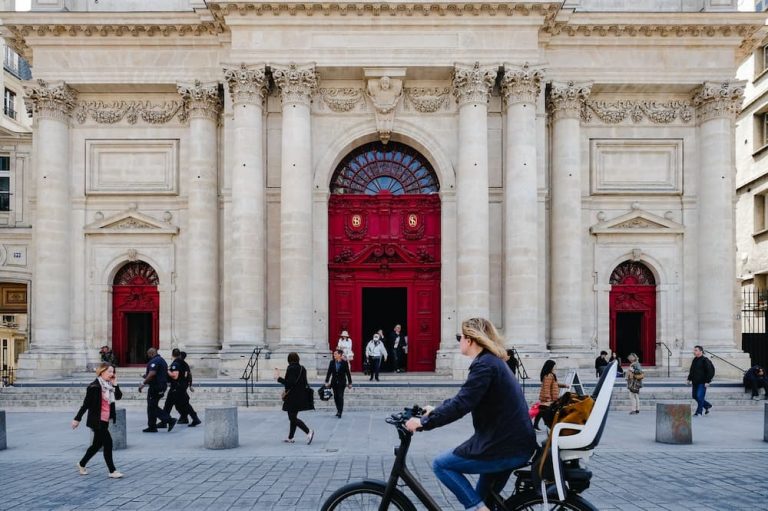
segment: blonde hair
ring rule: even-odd
[[[99,377],[111,367],[113,367],[111,363],[105,362],[101,362],[98,367],[97,365],[96,371],[96,375]]]
[[[489,351],[499,358],[505,361],[509,358],[503,343],[503,340],[493,324],[488,320],[484,318],[472,318],[463,321],[461,326],[463,335],[467,338],[478,344],[483,348]]]
[[[639,360],[638,356],[634,353],[630,353],[627,357],[627,358],[631,363],[638,362],[639,362]]]

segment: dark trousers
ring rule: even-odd
[[[395,371],[399,370],[406,371],[406,355],[404,349],[398,347],[394,350],[393,354],[395,359]]]
[[[768,397],[768,381],[764,379],[753,379],[748,381],[753,397],[759,396],[759,389],[761,388],[765,389],[766,400]]]
[[[332,387],[333,391],[334,400],[338,415],[341,415],[343,411],[345,385],[335,385]]]
[[[179,414],[182,421],[188,417],[191,416],[193,420],[197,418],[197,415],[190,403],[189,396],[186,389],[177,389],[171,388],[163,408],[166,413],[169,413],[174,406]]]
[[[379,375],[382,361],[382,357],[370,357],[370,363],[371,369],[370,376],[370,380],[376,379],[378,381],[379,379]]]
[[[298,419],[298,411],[288,411],[287,413],[289,418],[290,424],[289,434],[288,438],[291,439],[293,438],[297,427],[307,434],[309,433],[309,429],[306,425],[302,420]]]
[[[159,407],[159,402],[163,395],[164,391],[157,388],[151,388],[151,386],[147,394],[147,404],[148,426],[150,428],[156,428],[158,417],[163,423],[167,423],[171,417],[169,413]]]
[[[108,422],[100,421],[98,428],[91,428],[93,432],[93,438],[92,443],[87,450],[80,462],[80,466],[85,467],[89,460],[103,447],[103,455],[108,469],[110,473],[115,472],[116,469],[113,462],[112,449],[113,451],[113,442],[108,427]]]

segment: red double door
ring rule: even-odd
[[[334,350],[341,331],[347,330],[353,342],[354,361],[351,369],[361,371],[365,345],[380,327],[386,335],[391,332],[395,324],[401,324],[408,341],[407,367],[408,371],[434,371],[440,339],[440,200],[438,195],[393,195],[387,191],[374,195],[332,195],[329,204],[329,348]]]
[[[656,285],[638,285],[630,279],[625,279],[624,283],[613,285],[610,294],[610,348],[620,356],[625,364],[627,355],[634,352],[638,355],[642,365],[655,366],[656,342]]]
[[[151,267],[144,262],[127,264],[117,275],[112,290],[113,351],[121,366],[132,365],[142,365],[147,361],[146,352],[150,347],[159,348],[159,295],[156,275]]]

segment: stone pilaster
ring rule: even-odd
[[[570,350],[582,348],[585,344],[582,339],[582,239],[585,234],[581,223],[581,148],[580,115],[582,103],[591,93],[591,84],[562,83],[556,82],[551,85],[548,104],[553,126],[552,138],[551,213],[551,269],[550,294],[551,298],[550,317],[551,330],[550,345],[552,349]]]
[[[69,166],[69,125],[77,97],[76,92],[65,83],[37,80],[24,84],[26,107],[34,117],[35,126],[33,142],[37,202],[33,233],[34,243],[34,277],[32,281],[32,330],[30,351],[22,355],[18,369],[20,378],[55,377],[65,375],[76,369],[85,367],[84,346],[74,346],[70,334],[71,317],[72,261],[71,238],[72,234],[71,173]]]
[[[537,147],[536,106],[541,90],[541,84],[544,74],[541,68],[526,65],[520,66],[505,65],[501,84],[505,104],[506,122],[505,126],[504,191],[504,297],[503,322],[506,342],[509,347],[518,347],[546,349],[545,341],[538,336],[538,245]]]
[[[734,120],[740,109],[744,92],[744,82],[727,82],[706,82],[694,92],[693,98],[698,124],[699,171],[696,180],[698,220],[697,254],[698,258],[697,285],[698,337],[687,344],[700,344],[718,354],[736,349],[734,334],[735,308],[734,296],[735,276],[733,185],[734,171]]]
[[[287,66],[271,66],[273,78],[279,89],[282,102],[282,146],[280,226],[280,303],[281,307],[280,322],[280,352],[294,349],[300,352],[308,350],[312,345],[312,253],[312,206],[311,123],[310,110],[311,96],[319,83],[314,64],[302,65],[291,64]]]
[[[188,308],[187,313],[186,338],[183,343],[187,351],[199,355],[219,353],[219,326],[218,231],[218,122],[222,106],[222,99],[219,84],[195,82],[190,84],[179,84],[177,89],[189,112],[188,165],[187,171],[188,215],[185,243],[187,254],[187,279],[186,292]]]
[[[231,225],[230,234],[232,238],[226,271],[230,272],[231,306],[231,333],[221,358],[234,357],[237,367],[242,366],[241,354],[249,355],[254,346],[264,346],[265,340],[266,298],[266,207],[263,135],[263,103],[268,82],[263,64],[247,66],[243,64],[237,67],[224,68],[224,75],[233,103],[233,160],[231,189],[232,199]]]
[[[472,65],[457,64],[454,69],[453,86],[459,109],[458,163],[456,185],[457,219],[457,323],[472,317],[489,317],[490,260],[489,231],[488,120],[488,104],[499,66],[481,66],[476,63]]]

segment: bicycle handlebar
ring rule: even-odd
[[[423,408],[415,404],[412,408],[405,408],[403,412],[393,414],[385,420],[388,424],[391,424],[397,426],[401,426],[405,424],[409,419],[414,418],[418,418],[422,416],[425,412]]]

